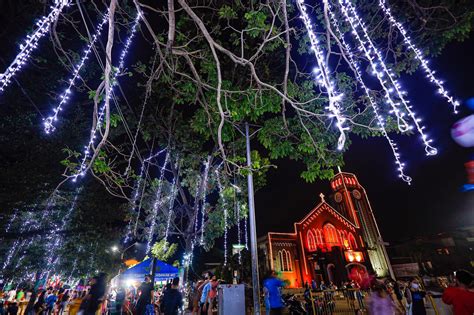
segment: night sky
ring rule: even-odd
[[[400,146],[401,157],[406,163],[406,171],[413,179],[412,186],[408,185],[397,177],[394,161],[390,148],[383,138],[360,139],[351,135],[352,144],[344,157],[346,164],[342,171],[355,173],[367,192],[384,239],[388,241],[400,240],[412,236],[444,231],[454,228],[474,224],[474,191],[463,193],[459,188],[467,182],[464,166],[469,157],[470,151],[459,146],[450,138],[450,129],[454,122],[470,113],[466,108],[458,115],[453,115],[451,106],[434,93],[435,89],[424,77],[420,69],[416,74],[402,76],[400,81],[408,93],[416,114],[421,118],[439,151],[436,157],[426,157],[418,135],[394,137]],[[269,231],[291,231],[293,227],[292,223],[303,218],[320,200],[319,196],[320,192],[328,194],[330,190],[329,181],[318,181],[310,185],[298,176],[304,166],[294,162],[281,160],[277,162],[278,169],[269,172],[268,185],[256,194],[256,206],[257,234],[260,236]],[[442,55],[431,59],[431,66],[437,70],[437,75],[445,80],[447,88],[462,101],[474,96],[474,61],[472,57],[474,53],[474,38],[461,43],[455,42],[447,46]]]

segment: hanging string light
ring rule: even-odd
[[[314,69],[315,80],[323,89],[327,93],[329,100],[329,104],[327,108],[331,113],[331,117],[336,118],[336,126],[339,131],[338,145],[337,146],[338,150],[343,150],[346,139],[345,131],[349,130],[349,128],[343,125],[346,120],[341,113],[340,102],[343,97],[343,94],[338,92],[334,83],[330,77],[331,72],[328,65],[325,60],[322,49],[319,46],[319,42],[313,30],[313,27],[310,19],[306,11],[304,0],[297,0],[299,10],[310,40],[311,48],[317,61],[318,67]]]
[[[218,185],[219,195],[222,201],[222,205],[224,214],[224,266],[228,265],[227,264],[228,246],[228,242],[227,238],[228,234],[228,217],[227,202],[222,185],[219,174],[220,167],[219,167],[215,169],[216,180]]]
[[[96,28],[96,33],[92,36],[92,40],[86,48],[83,55],[81,59],[74,67],[73,76],[68,80],[69,84],[65,90],[60,96],[60,101],[58,105],[53,109],[53,114],[48,117],[44,119],[44,130],[46,134],[50,134],[50,133],[55,131],[54,123],[58,120],[58,114],[63,110],[63,106],[69,101],[72,91],[72,87],[75,86],[75,82],[79,75],[81,70],[85,64],[95,44],[100,37],[102,31],[104,26],[109,20],[109,13],[107,12],[102,19],[102,20]]]
[[[209,170],[211,162],[211,156],[207,156],[209,157],[205,163],[204,175],[203,180],[203,185],[202,194],[200,199],[202,200],[201,213],[201,230],[200,245],[203,246],[204,244],[204,238],[205,222],[205,218],[207,199],[207,192],[208,180]]]
[[[20,45],[20,51],[4,73],[0,74],[0,93],[4,91],[5,89],[11,82],[12,77],[19,71],[20,71],[27,62],[31,55],[31,54],[38,46],[39,41],[49,32],[50,26],[56,22],[64,7],[70,6],[70,0],[55,0],[55,4],[51,8],[51,12],[46,16],[41,17],[36,24],[37,28],[31,35],[27,35],[27,37]]]
[[[171,186],[170,199],[169,204],[167,221],[165,235],[165,246],[167,246],[168,239],[171,223],[171,219],[173,214],[174,204],[177,194],[178,191],[177,186],[178,181],[177,180],[179,176],[179,159],[177,157],[177,160],[175,164],[175,169],[177,169],[178,171],[177,170],[178,175],[175,177],[173,179]]]
[[[444,82],[435,76],[435,71],[430,68],[428,60],[425,59],[421,50],[415,46],[411,40],[402,24],[396,20],[392,14],[390,9],[387,5],[385,0],[379,0],[379,6],[385,14],[390,22],[391,26],[397,28],[402,35],[404,44],[415,54],[415,58],[419,61],[425,73],[427,78],[438,87],[438,93],[442,95],[453,107],[454,113],[458,114],[457,108],[461,104],[451,96],[444,86]]]
[[[165,179],[166,165],[168,164],[169,158],[170,153],[167,151],[163,165],[160,169],[160,173],[158,185],[156,192],[151,215],[150,220],[150,224],[147,243],[146,249],[146,253],[150,252],[156,225],[157,216],[158,214],[158,210],[161,205],[161,199],[163,183]]]
[[[237,190],[234,190],[235,194],[234,192],[235,204],[234,202],[235,209],[235,213],[237,229],[237,240],[240,247],[241,244],[241,228],[240,209],[240,205],[237,196],[236,197]],[[238,253],[238,263],[241,264],[241,250],[239,250]]]
[[[248,244],[248,229],[247,224],[248,216],[246,217],[244,217],[244,225],[245,241],[245,248],[248,250],[249,249]]]
[[[351,65],[358,83],[362,88],[366,97],[367,98],[377,120],[379,126],[383,135],[389,144],[392,150],[399,175],[401,179],[410,184],[413,179],[404,173],[404,168],[405,164],[401,162],[397,144],[389,137],[385,127],[385,121],[379,112],[378,107],[362,77],[359,65],[356,61],[351,48],[345,39],[344,35],[341,30],[337,19],[328,0],[323,0],[328,10],[331,24],[333,25],[347,55],[348,60]]]
[[[97,121],[96,126],[91,129],[89,143],[85,146],[85,150],[83,154],[83,158],[78,169],[77,169],[75,174],[71,175],[73,182],[75,182],[79,176],[84,176],[87,169],[87,161],[89,160],[91,153],[91,149],[95,143],[96,135],[102,125],[103,119],[105,114],[106,106],[107,101],[105,99],[98,113]],[[118,84],[116,81],[119,75],[123,73],[124,67],[125,58],[127,55],[133,39],[136,33],[140,22],[141,16],[140,12],[138,12],[132,27],[130,35],[126,42],[122,51],[120,55],[119,62],[119,66],[117,70],[112,75],[111,83],[108,93],[106,93],[106,97],[110,100],[112,96],[114,87]]]
[[[135,227],[137,226],[139,218],[139,211],[140,205],[137,205],[137,201],[139,200],[140,196],[143,193],[142,186],[143,183],[143,190],[145,187],[145,177],[144,179],[146,169],[148,164],[145,163],[149,162],[153,158],[158,156],[166,150],[166,148],[161,150],[154,154],[150,153],[150,156],[142,161],[141,164],[139,176],[135,182],[134,187],[132,191],[132,199],[130,203],[131,207],[130,211],[133,215],[133,213],[137,212],[136,222],[135,223]],[[122,243],[125,244],[129,242],[131,238],[132,234],[132,220],[129,220],[126,231],[126,235]]]
[[[373,58],[377,59],[377,66],[375,71],[377,76],[380,75],[376,73],[382,72],[384,76],[386,75],[393,89],[401,103],[413,122],[417,130],[420,135],[425,148],[426,155],[436,155],[438,150],[429,144],[433,141],[422,131],[426,128],[420,125],[421,120],[415,116],[411,106],[404,96],[406,92],[402,90],[401,86],[395,76],[393,71],[389,70],[383,59],[382,53],[378,49],[373,43],[365,26],[352,4],[349,0],[338,0],[341,7],[341,10],[346,20],[351,26],[352,32],[357,39],[361,41],[361,49],[366,50],[370,56],[369,55],[369,60]],[[359,27],[362,31],[364,39],[363,41],[357,31]],[[380,65],[381,70],[377,69]]]

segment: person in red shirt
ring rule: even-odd
[[[443,302],[449,305],[453,305],[453,311],[454,315],[470,315],[474,314],[474,292],[473,283],[474,279],[472,274],[465,270],[460,270],[455,273],[457,286],[451,287],[446,288],[443,294],[442,298]]]

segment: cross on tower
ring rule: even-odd
[[[321,199],[321,202],[325,202],[325,195],[322,193],[319,194],[319,195]]]

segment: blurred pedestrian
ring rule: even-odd
[[[270,306],[270,315],[278,315],[282,314],[283,309],[284,305],[283,306],[282,299],[280,289],[284,286],[284,282],[277,277],[275,271],[271,271],[270,275],[264,282],[264,287],[268,290]]]
[[[395,315],[395,306],[394,302],[389,295],[386,290],[385,286],[382,283],[378,283],[373,286],[372,291],[369,298],[367,303],[368,305],[368,311],[370,315]]]
[[[172,281],[171,288],[167,289],[164,293],[161,305],[161,311],[166,315],[178,315],[179,310],[183,305],[183,298],[181,293],[179,290],[179,278],[175,277]]]
[[[458,270],[455,274],[456,281],[455,286],[446,288],[443,294],[442,298],[443,302],[449,305],[452,305],[453,309],[454,315],[470,315],[474,314],[474,279],[473,275],[469,272],[465,270]]]
[[[426,292],[422,290],[422,289],[418,281],[416,279],[412,281],[410,291],[411,289],[412,301],[413,301],[412,308],[412,314],[415,315],[426,315],[426,310],[424,302],[424,299],[426,295]]]

